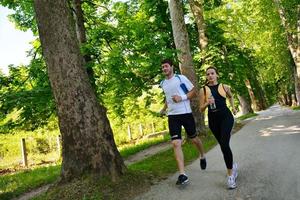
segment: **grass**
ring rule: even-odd
[[[292,109],[295,110],[300,110],[300,106],[293,106]]]
[[[67,184],[59,184],[49,190],[48,192],[34,198],[34,200],[44,200],[48,199],[55,200],[59,199],[62,200],[64,199],[69,200],[69,199],[76,200],[114,200],[118,199],[127,200],[132,199],[136,194],[140,194],[147,191],[151,184],[152,177],[150,175],[140,171],[127,170],[126,173],[117,180],[112,182],[109,177],[85,176],[78,179],[72,181]]]
[[[58,166],[52,166],[36,168],[13,174],[2,175],[0,181],[0,199],[3,200],[15,198],[21,194],[46,184],[52,183],[58,179],[60,172],[60,165],[56,165]]]
[[[240,121],[253,117],[257,116],[259,114],[253,113],[249,113],[244,115],[243,115],[237,118],[239,121]]]
[[[166,178],[168,174],[175,173],[177,170],[177,166],[174,157],[173,149],[170,149],[163,152],[156,154],[155,155],[141,161],[133,164],[128,167],[130,169],[136,171],[141,171],[152,174],[159,179],[164,178]],[[196,149],[190,142],[186,142],[183,146],[184,157],[185,159],[185,164],[188,164],[198,158],[198,153]],[[209,134],[208,136],[202,139],[202,141],[204,145],[205,150],[208,151],[213,147],[216,145],[216,141],[212,134]]]
[[[169,134],[164,134],[166,135],[162,135],[155,138],[152,138],[148,139],[148,138],[140,140],[136,142],[118,147],[119,150],[122,157],[126,159],[127,158],[130,156],[135,154],[141,151],[157,144],[159,144],[170,140],[170,138]]]

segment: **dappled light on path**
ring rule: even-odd
[[[274,126],[261,130],[258,132],[262,135],[260,136],[266,137],[270,136],[287,135],[296,134],[300,134],[300,126],[295,125],[286,127],[287,126],[281,125],[274,125]]]
[[[137,200],[153,200],[170,199],[174,200],[187,199],[201,199],[205,200],[218,199],[230,200],[235,199],[272,199],[276,200],[283,199],[300,199],[300,190],[299,183],[300,177],[299,173],[300,163],[299,155],[300,135],[300,111],[296,111],[278,105],[274,105],[266,110],[260,111],[257,116],[249,120],[247,124],[240,130],[232,136],[231,143],[234,159],[239,164],[239,177],[237,181],[238,186],[236,190],[228,191],[226,188],[226,172],[220,147],[217,146],[209,151],[206,155],[208,163],[208,167],[205,171],[201,171],[198,160],[194,162],[186,167],[186,172],[190,179],[190,184],[183,189],[178,189],[175,185],[178,174],[174,174],[167,179],[151,187],[150,191],[134,199]]]

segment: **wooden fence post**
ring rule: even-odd
[[[139,127],[139,128],[141,136],[144,136],[142,124],[140,122]]]
[[[23,137],[21,140],[21,145],[22,159],[23,166],[27,167],[28,165],[27,156],[26,147],[25,140]]]
[[[152,132],[154,135],[155,131],[155,127],[154,122],[151,123],[152,128]]]
[[[132,140],[132,136],[131,132],[130,123],[128,126],[127,132],[128,130],[128,137],[130,141]]]
[[[60,157],[61,155],[61,135],[58,135],[56,140],[57,146],[57,150]]]

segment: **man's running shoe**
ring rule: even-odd
[[[235,189],[237,187],[235,178],[232,174],[231,176],[228,176],[227,181],[228,189]]]
[[[180,174],[176,183],[176,185],[183,185],[188,183],[189,181],[188,177],[186,175],[182,174],[181,175]]]
[[[206,158],[202,158],[201,160],[200,158],[200,166],[202,170],[205,170],[207,165],[206,160]]]

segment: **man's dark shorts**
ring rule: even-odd
[[[170,115],[169,114],[168,119],[169,131],[171,136],[171,140],[180,139],[182,139],[181,132],[182,125],[184,127],[187,134],[188,138],[194,138],[197,136],[195,122],[192,113],[186,113],[188,114]]]

